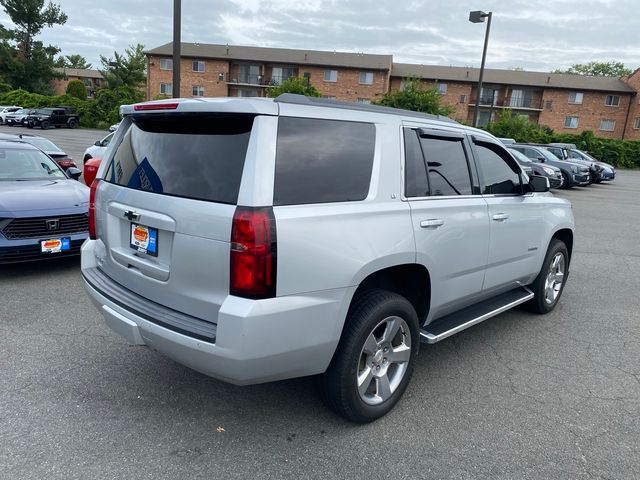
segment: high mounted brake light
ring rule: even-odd
[[[179,103],[145,103],[139,104],[134,105],[134,111],[161,110],[174,110],[178,108]]]
[[[89,212],[89,238],[93,240],[97,238],[96,224],[95,215],[95,206],[96,192],[100,182],[100,179],[95,179],[92,183],[90,188],[89,205],[88,214]]]

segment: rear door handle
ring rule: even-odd
[[[441,219],[427,219],[429,220],[424,220],[420,222],[420,227],[423,228],[437,228],[443,225],[445,220]]]
[[[509,217],[509,215],[504,213],[497,213],[492,216],[492,219],[495,221],[499,221],[499,222],[507,220]]]

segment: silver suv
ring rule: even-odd
[[[274,100],[236,98],[167,100],[122,107],[123,121],[106,153],[90,194],[90,238],[82,247],[82,272],[88,293],[110,327],[133,344],[146,345],[202,373],[239,385],[317,374],[324,400],[333,410],[355,422],[368,422],[385,414],[395,405],[409,384],[420,343],[433,343],[525,302],[536,313],[550,312],[558,302],[567,278],[572,251],[574,223],[570,203],[551,195],[547,178],[526,176],[496,137],[443,118],[393,109],[284,95]]]

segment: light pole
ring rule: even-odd
[[[483,81],[483,77],[490,30],[492,14],[492,12],[486,13],[482,11],[471,11],[469,15],[469,21],[473,23],[483,23],[486,17],[488,19],[487,23],[480,71],[479,74],[477,98],[474,111],[473,124],[474,128],[478,126],[479,109],[480,105]]]
[[[175,98],[180,98],[180,70],[181,48],[181,0],[174,0],[173,33],[173,58],[172,62],[173,74],[172,97]]]

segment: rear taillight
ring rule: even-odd
[[[95,213],[95,207],[96,193],[101,179],[95,179],[92,183],[90,188],[89,207],[88,211],[89,213],[89,238],[93,240],[97,238],[96,224]]]
[[[244,207],[238,206],[233,217],[230,250],[230,294],[253,299],[258,299],[275,297],[276,287],[276,227],[272,207]]]

